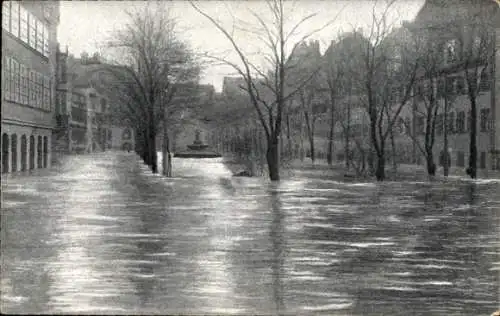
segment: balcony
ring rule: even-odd
[[[86,109],[81,108],[73,106],[71,111],[72,115],[72,121],[78,122],[79,123],[86,124],[87,122],[87,113]]]

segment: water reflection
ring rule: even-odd
[[[11,313],[206,314],[259,314],[402,315],[410,313],[421,315],[488,315],[498,306],[499,234],[500,184],[466,181],[395,183],[340,183],[315,170],[284,180],[279,184],[269,184],[265,179],[233,178],[219,161],[174,161],[176,178],[168,179],[153,175],[131,155],[106,153],[101,155],[73,157],[73,168],[25,181],[14,179],[1,186],[6,204],[2,209],[2,311]]]
[[[270,208],[272,216],[271,228],[270,229],[270,234],[272,246],[272,252],[273,256],[272,265],[273,295],[273,300],[276,305],[276,314],[281,315],[285,312],[283,276],[284,276],[284,262],[286,254],[285,250],[284,229],[284,216],[283,211],[281,208],[281,203],[279,193],[275,188],[271,187],[270,192]]]

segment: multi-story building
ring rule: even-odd
[[[115,125],[111,116],[110,105],[111,99],[96,78],[103,66],[98,55],[90,57],[83,54],[81,58],[75,58],[67,52],[58,51],[57,58],[57,92],[55,113],[56,117],[56,131],[54,135],[54,151],[64,154],[71,153],[87,153],[112,149],[132,150],[135,146],[132,129]]]
[[[21,171],[49,167],[51,159],[51,139],[54,123],[54,109],[57,33],[57,29],[59,22],[59,1],[3,1],[2,6],[2,98],[1,103],[2,119],[1,123],[2,135],[2,173]]]
[[[500,40],[500,9],[496,1],[486,0],[473,2],[427,0],[411,25],[412,30],[416,35],[424,38],[429,51],[428,55],[437,54],[435,59],[436,67],[434,84],[430,84],[429,79],[424,76],[416,84],[413,108],[407,108],[401,118],[408,121],[412,118],[414,134],[422,143],[425,127],[425,116],[421,114],[427,101],[419,91],[434,89],[437,100],[436,105],[438,109],[436,119],[436,142],[434,148],[434,154],[441,166],[446,158],[452,166],[464,169],[468,164],[471,121],[471,101],[468,89],[473,89],[477,106],[477,139],[478,167],[483,174],[492,169],[500,169],[500,83],[499,76],[500,58],[499,54]],[[418,162],[423,162],[422,155],[413,145],[413,152]],[[444,148],[444,133],[448,136],[448,148]],[[476,88],[467,81],[471,79],[478,83]]]

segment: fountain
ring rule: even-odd
[[[204,144],[200,139],[200,131],[196,129],[195,135],[195,139],[192,145],[187,145],[188,149],[184,151],[180,152],[174,154],[174,157],[183,158],[217,158],[222,156],[220,154],[210,149],[208,145]]]

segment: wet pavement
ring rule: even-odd
[[[1,313],[193,314],[218,314],[432,315],[489,315],[500,306],[500,181],[493,180],[434,182],[343,183],[334,181],[324,170],[310,170],[299,172],[278,184],[271,184],[264,179],[232,178],[230,172],[217,160],[174,159],[174,178],[168,179],[152,174],[132,153],[103,153],[71,158],[63,169],[30,176],[11,177],[2,181],[1,249],[2,253]]]

